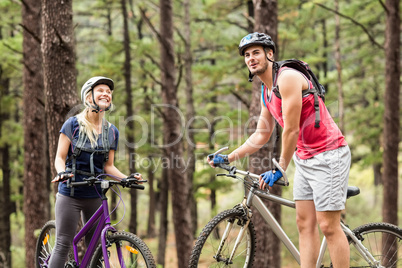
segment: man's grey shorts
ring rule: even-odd
[[[351,159],[351,154],[348,146],[344,146],[337,149],[321,153],[311,158],[305,160],[301,159],[295,154],[293,157],[296,167],[294,182],[293,195],[295,201],[302,200],[313,200],[315,205],[316,211],[337,211],[345,208],[346,195],[347,191],[349,174]]]

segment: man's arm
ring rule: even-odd
[[[229,163],[239,159],[252,154],[257,151],[263,146],[267,143],[273,131],[275,124],[273,117],[265,106],[261,100],[261,110],[256,129],[254,133],[249,137],[243,145],[238,148],[228,155]]]
[[[296,148],[300,129],[300,119],[302,107],[302,90],[307,88],[308,86],[307,82],[303,76],[296,71],[290,70],[282,72],[278,79],[278,84],[282,99],[282,110],[284,125],[282,136],[282,150],[279,162],[280,166],[286,170],[291,160]]]

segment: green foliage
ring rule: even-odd
[[[131,85],[134,114],[127,115],[125,107],[126,97],[123,69],[124,58],[123,43],[123,25],[120,2],[116,0],[73,1],[78,76],[77,81],[77,92],[89,77],[99,75],[111,77],[116,82],[116,90],[113,96],[115,110],[107,115],[109,121],[119,128],[121,136],[116,164],[122,171],[127,172],[130,164],[125,137],[132,131],[127,128],[127,120],[133,120],[138,170],[146,172],[147,161],[154,161],[154,172],[157,178],[161,177],[163,152],[161,148],[163,131],[162,118],[159,109],[162,102],[160,83],[160,46],[157,36],[143,20],[139,8],[144,9],[147,17],[158,32],[160,21],[158,2],[148,0],[128,1],[131,57]],[[196,114],[191,126],[195,136],[197,161],[194,183],[197,199],[201,202],[208,200],[211,190],[216,190],[221,195],[236,191],[238,183],[220,177],[212,182],[211,177],[218,172],[204,163],[206,155],[228,144],[231,151],[247,139],[248,109],[232,94],[235,93],[247,102],[251,99],[251,84],[247,82],[248,71],[237,50],[238,42],[247,32],[247,1],[191,0],[191,37],[193,98]],[[362,174],[369,172],[372,165],[382,161],[381,137],[383,128],[383,100],[385,79],[384,74],[384,44],[385,14],[378,0],[340,1],[339,11],[342,15],[340,36],[342,64],[342,80],[345,103],[346,136],[352,151],[354,165],[359,172],[354,171],[350,176],[359,184],[370,184]],[[297,58],[308,62],[323,84],[327,85],[326,103],[336,120],[338,110],[337,73],[334,54],[335,26],[334,2],[326,0],[308,1],[285,0],[278,2],[278,59]],[[10,92],[0,91],[0,112],[9,116],[1,127],[0,147],[6,143],[11,145],[12,177],[13,200],[21,202],[22,197],[20,193],[23,164],[22,97],[22,28],[18,25],[21,20],[21,6],[15,1],[0,0],[0,10],[2,17],[0,24],[0,79],[10,79]],[[176,58],[175,65],[179,99],[180,112],[185,115],[186,107],[184,75],[179,81],[179,73],[185,74],[182,66],[184,57],[184,11],[181,1],[173,1],[174,23],[175,27],[174,38]],[[350,209],[353,215],[363,208],[370,196],[355,200],[357,205]],[[187,146],[188,121],[183,118],[181,133]]]

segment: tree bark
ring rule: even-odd
[[[59,1],[47,0],[42,0],[42,42],[41,46],[43,62],[43,68],[45,95],[45,110],[47,118],[47,127],[49,143],[49,153],[53,176],[55,174],[54,161],[56,153],[59,134],[60,129],[68,114],[78,102],[76,81],[75,54],[75,47],[73,31],[73,21],[72,0]]]
[[[400,68],[400,27],[399,0],[386,0],[386,21],[385,44],[385,54],[386,58],[385,71],[386,82],[384,102],[385,107],[384,116],[384,129],[383,176],[383,221],[394,224],[398,226],[398,153],[400,138],[399,132],[400,128],[400,77],[401,73]],[[384,254],[386,251],[397,252],[397,245],[393,245],[391,241],[385,239],[385,236],[383,239],[384,244],[383,248]],[[390,264],[396,262],[397,254],[394,254],[392,259],[387,260]]]
[[[155,193],[153,185],[155,180],[154,174],[154,170],[155,166],[153,164],[153,160],[152,156],[148,156],[149,162],[150,160],[150,166],[149,164],[147,175],[149,194],[149,211],[148,216],[147,233],[147,237],[148,237],[152,238],[156,236],[155,223],[155,216],[156,206]]]
[[[129,164],[130,174],[136,173],[135,158],[135,149],[134,126],[134,122],[131,118],[134,114],[132,99],[131,84],[131,62],[130,43],[128,23],[128,17],[127,13],[126,0],[121,0],[122,13],[123,17],[123,42],[125,59],[124,62],[124,71],[125,87],[126,97],[125,101],[127,117],[128,117],[126,132],[126,135],[128,143]],[[130,232],[137,233],[138,226],[137,225],[137,191],[134,189],[130,189],[130,195],[131,199],[130,200],[131,205],[130,216],[130,221],[129,228]]]
[[[24,67],[23,76],[24,92],[23,96],[24,120],[24,200],[25,230],[25,248],[26,252],[25,267],[34,267],[34,250],[36,242],[34,231],[41,228],[46,221],[50,219],[49,202],[49,190],[50,179],[47,175],[47,163],[46,159],[47,155],[46,146],[46,132],[37,129],[46,130],[45,111],[45,101],[43,77],[41,51],[41,45],[39,41],[41,34],[41,9],[40,2],[33,0],[26,0],[22,6],[22,24],[24,25],[23,38],[23,57]]]
[[[187,267],[192,247],[192,239],[190,209],[187,203],[189,196],[187,176],[185,168],[185,162],[183,158],[182,130],[181,127],[182,123],[178,104],[177,89],[175,85],[175,60],[173,34],[173,23],[172,0],[160,0],[160,37],[161,69],[162,99],[164,107],[163,109],[164,149],[169,163],[168,172],[169,184],[172,195],[173,217],[177,251],[178,263],[179,268]]]
[[[157,263],[163,267],[165,267],[165,259],[166,247],[168,228],[168,206],[169,202],[168,193],[169,184],[168,177],[168,169],[162,169],[162,176],[160,186],[160,215],[159,239],[158,248]]]
[[[187,123],[186,128],[187,134],[186,138],[187,150],[187,175],[189,191],[189,198],[188,202],[191,211],[192,233],[196,237],[197,225],[197,204],[194,195],[195,190],[193,184],[195,168],[196,159],[195,158],[195,151],[196,147],[193,130],[192,131],[195,113],[193,96],[192,67],[193,59],[192,61],[191,42],[191,29],[190,0],[184,0],[183,4],[184,8],[184,37],[185,47],[184,58],[185,78],[186,90],[185,88],[186,102],[186,121]]]
[[[257,244],[257,250],[254,263],[255,267],[281,267],[280,246],[280,241],[267,225],[259,213],[253,209],[253,219],[258,239]],[[270,35],[275,43],[278,44],[277,39],[277,29],[278,25],[277,18],[277,1],[273,0],[253,0],[255,20],[254,30],[258,32],[262,32]],[[260,174],[272,168],[272,164],[271,160],[276,154],[280,143],[276,138],[280,130],[276,127],[269,142],[257,152],[250,156],[249,163],[249,170],[253,173]],[[253,83],[253,90],[251,103],[249,111],[250,117],[257,119],[250,122],[249,129],[253,132],[256,128],[257,122],[261,109],[261,82],[256,76]],[[281,206],[272,202],[264,202],[278,221],[281,222]],[[280,187],[276,186],[270,193],[281,195],[282,191]],[[276,55],[278,55],[278,46],[276,46]]]
[[[342,71],[340,43],[340,17],[336,12],[335,17],[335,57],[337,73],[337,78],[338,100],[338,108],[339,120],[338,124],[340,129],[342,133],[345,133],[344,114],[344,97],[342,83]],[[335,0],[335,9],[338,13],[339,7],[339,1]]]
[[[386,21],[385,44],[385,54],[386,58],[385,71],[385,90],[384,103],[385,107],[384,116],[384,136],[383,169],[382,177],[383,181],[383,221],[398,225],[398,151],[400,139],[399,131],[400,127],[400,77],[401,73],[400,68],[400,27],[399,0],[386,0]]]
[[[12,262],[11,257],[11,227],[10,216],[13,211],[13,203],[11,202],[10,189],[11,174],[10,157],[10,143],[4,142],[0,147],[0,157],[1,161],[0,166],[2,173],[2,185],[0,185],[0,204],[2,208],[0,212],[0,218],[1,222],[0,231],[0,260],[4,268],[5,267],[11,267]],[[0,102],[3,97],[8,95],[9,93],[10,82],[9,78],[0,76]],[[0,138],[2,135],[3,124],[10,119],[10,115],[9,111],[0,109]],[[4,74],[2,66],[0,66],[0,74]]]

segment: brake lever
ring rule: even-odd
[[[95,182],[95,181],[99,180],[93,176],[92,176],[88,178],[85,178],[82,180],[87,182],[89,186],[93,186]]]
[[[276,160],[275,158],[272,158],[272,161],[276,168],[278,168],[279,171],[281,171],[284,181],[283,180],[284,186],[289,186],[289,183],[286,172],[283,169]]]
[[[236,176],[232,174],[227,174],[225,173],[221,174],[223,173],[215,175],[218,176],[224,176],[234,178],[236,178]]]
[[[210,156],[209,160],[211,160],[218,154],[219,154],[224,151],[229,149],[229,147],[225,146],[227,147],[224,147],[220,149],[211,155],[214,157],[211,158]]]

